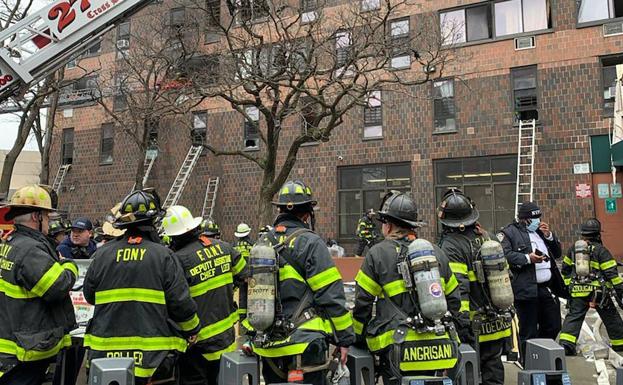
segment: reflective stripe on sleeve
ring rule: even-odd
[[[187,321],[182,322],[178,322],[178,324],[182,330],[183,331],[190,331],[197,327],[199,325],[200,321],[196,313],[195,313],[192,318]]]
[[[285,266],[280,268],[279,271],[279,279],[280,281],[284,281],[288,279],[293,279],[304,283],[305,281],[303,277],[299,274],[293,266],[289,265],[285,265]]]
[[[331,320],[337,332],[338,331],[342,331],[353,325],[353,321],[352,316],[350,312],[348,312],[344,314],[344,315],[336,317],[331,317]]]
[[[468,269],[467,264],[458,262],[449,262],[450,269],[451,269],[454,274],[457,274],[468,275]]]
[[[119,289],[114,289],[96,292],[95,295],[95,305],[99,305],[122,302],[140,302],[166,305],[165,294],[163,291],[150,289],[138,288],[121,288]]]
[[[389,283],[385,285],[383,285],[383,289],[387,294],[390,298],[391,297],[407,292],[407,289],[405,283],[403,279],[400,279]]]
[[[79,272],[77,266],[72,262],[66,262],[61,265],[61,266],[63,269],[71,271],[74,275],[75,278],[77,279],[79,275]]]
[[[313,291],[317,291],[333,283],[342,279],[342,278],[337,268],[335,266],[326,270],[307,279],[308,284]]]
[[[353,327],[355,334],[360,335],[362,335],[363,331],[363,327],[364,327],[363,323],[359,322],[357,319],[353,318]]]
[[[605,262],[604,262],[599,265],[600,269],[603,270],[609,269],[617,266],[617,262],[614,260],[610,260]]]
[[[238,274],[246,267],[247,263],[245,258],[241,257],[238,262],[233,268],[232,271],[234,275],[237,275]]]
[[[618,276],[613,277],[611,280],[612,285],[618,285],[622,283],[623,283],[623,278],[617,275]]]
[[[30,291],[40,297],[44,296],[49,289],[57,280],[65,270],[58,263],[54,263],[50,268],[39,280],[34,287]]]
[[[136,377],[148,378],[152,377],[155,372],[158,368],[144,368],[136,366],[134,368],[134,373]]]
[[[567,333],[560,333],[559,340],[562,341],[567,341],[573,343],[571,344],[575,344],[577,340],[577,337]]]
[[[470,310],[470,301],[468,300],[461,300],[461,305],[459,311],[462,312],[469,312]]]
[[[564,264],[571,266],[575,265],[574,264],[573,260],[567,256],[564,256],[563,261]]]
[[[444,278],[441,279],[442,281],[443,286],[444,290],[444,294],[448,295],[449,294],[451,293],[458,287],[459,283],[454,274],[453,273],[447,283]]]
[[[355,278],[356,283],[363,289],[370,294],[374,296],[379,296],[382,292],[381,286],[368,276],[361,270],[360,270]]]
[[[232,343],[232,344],[225,348],[215,352],[207,353],[202,354],[202,355],[206,360],[211,361],[219,360],[224,353],[235,351],[237,346],[236,342]]]

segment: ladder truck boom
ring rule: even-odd
[[[119,22],[149,4],[151,0],[57,0],[0,32],[0,102],[1,102],[26,90],[30,84],[45,77],[64,65],[75,54],[84,50],[97,39],[110,30]]]

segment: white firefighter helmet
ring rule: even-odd
[[[202,222],[202,218],[192,216],[191,212],[186,207],[179,205],[175,205],[167,208],[166,214],[162,221],[162,234],[170,237],[173,236],[178,236],[186,233],[199,227]]]

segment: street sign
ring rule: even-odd
[[[615,184],[611,184],[610,187],[611,198],[622,198],[623,196],[620,182]]]
[[[575,164],[574,165],[574,174],[589,174],[590,172],[590,167],[589,163],[577,163]]]
[[[598,184],[598,198],[605,199],[610,197],[610,188],[608,184]]]
[[[579,198],[588,198],[592,196],[592,193],[590,184],[580,183],[582,184],[576,184],[576,197]]]
[[[612,198],[609,198],[605,200],[606,213],[611,214],[613,214],[617,212],[617,208],[616,199]]]

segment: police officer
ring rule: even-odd
[[[105,357],[132,357],[135,362],[136,385],[146,384],[150,378],[165,378],[173,366],[170,352],[185,352],[187,345],[186,336],[192,342],[200,327],[200,322],[181,266],[169,250],[160,244],[153,224],[163,214],[157,194],[146,191],[134,191],[125,198],[121,206],[121,216],[115,220],[115,226],[126,230],[124,235],[107,243],[96,251],[84,281],[84,295],[86,300],[95,306],[94,314],[84,338],[84,346],[89,349],[88,360]]]
[[[569,310],[565,318],[559,338],[561,344],[565,349],[566,355],[576,355],[576,342],[582,326],[583,321],[591,301],[606,327],[612,348],[616,351],[623,351],[623,322],[608,292],[613,289],[620,302],[623,297],[623,279],[619,276],[616,261],[601,240],[601,224],[596,218],[590,218],[581,225],[581,235],[583,240],[587,242],[588,250],[576,251],[573,246],[563,260],[562,273],[565,283],[568,285],[571,297],[568,302]],[[589,273],[583,280],[576,272],[576,259],[580,251],[589,255],[590,259],[588,263]]]
[[[250,237],[251,229],[246,223],[242,223],[238,225],[236,230],[234,234],[236,238],[236,242],[234,243],[234,247],[240,254],[244,258],[248,260],[250,253],[251,248],[252,248],[254,243]]]
[[[490,238],[476,226],[479,214],[472,201],[459,190],[455,189],[450,189],[443,198],[438,210],[438,217],[442,225],[443,231],[439,245],[450,260],[450,267],[460,283],[461,291],[461,310],[471,312],[477,332],[473,333],[473,328],[462,329],[470,332],[461,335],[461,342],[473,345],[479,352],[482,384],[504,384],[504,369],[501,357],[505,345],[505,341],[511,334],[510,322],[506,322],[495,314],[484,310],[492,308],[491,304],[481,286],[476,279],[474,264],[477,258],[480,246]]]
[[[8,204],[9,210],[5,218],[14,220],[15,229],[3,235],[0,247],[0,384],[38,385],[43,382],[48,366],[62,349],[71,345],[71,339],[68,333],[77,326],[69,294],[78,276],[78,269],[71,260],[60,260],[50,239],[46,236],[49,226],[48,214],[56,209],[52,197],[44,187],[37,185],[30,185],[16,191]]]
[[[268,229],[267,237],[273,245],[280,243],[284,245],[280,255],[279,283],[278,290],[283,314],[277,314],[276,318],[284,318],[294,326],[268,335],[269,339],[265,344],[254,341],[253,348],[256,354],[264,359],[263,376],[267,384],[287,382],[288,375],[303,377],[297,379],[306,384],[321,385],[326,383],[326,370],[308,371],[308,368],[326,364],[328,358],[329,342],[337,346],[341,362],[345,364],[349,346],[354,342],[351,316],[345,306],[345,295],[341,277],[330,256],[324,241],[313,231],[314,221],[313,207],[318,203],[312,198],[312,190],[301,181],[288,181],[279,190],[277,199],[273,204],[278,207],[279,213],[274,223],[274,229]],[[275,331],[280,328],[272,327]]]
[[[528,339],[537,338],[555,339],[560,331],[561,324],[560,305],[556,296],[566,296],[566,290],[555,260],[561,257],[561,245],[547,223],[541,221],[542,211],[536,203],[532,202],[521,203],[518,212],[518,219],[505,227],[497,235],[502,245],[513,276],[511,281],[515,300],[515,306],[519,322],[519,335],[521,343],[522,358],[525,351],[525,343]]]
[[[376,242],[377,234],[377,230],[376,225],[373,220],[374,216],[374,209],[368,209],[364,215],[358,221],[356,234],[358,239],[358,248],[356,254],[357,257],[361,257],[363,254],[366,247],[371,248]]]
[[[408,319],[415,318],[419,306],[417,296],[407,288],[401,274],[398,270],[398,264],[405,255],[410,243],[417,238],[416,229],[422,225],[418,218],[416,206],[410,197],[397,191],[392,191],[384,197],[378,215],[385,239],[371,248],[364,261],[355,279],[357,283],[355,305],[353,312],[354,329],[359,342],[365,342],[372,353],[380,357],[380,368],[384,384],[389,385],[399,384],[402,375],[428,375],[454,367],[457,361],[456,341],[447,331],[438,335],[433,332],[417,332],[411,328]],[[437,261],[448,309],[454,316],[458,315],[460,308],[459,283],[449,267],[447,258],[439,248],[432,245]],[[394,338],[395,332],[401,328],[405,337],[404,346],[396,346]],[[417,351],[418,346],[425,346],[419,350],[427,354],[401,356],[403,351]],[[376,315],[371,314],[376,300]]]
[[[223,353],[233,351],[236,347],[234,326],[239,319],[237,306],[233,298],[234,284],[239,285],[243,280],[246,273],[246,261],[229,243],[202,235],[199,229],[202,219],[193,217],[189,210],[182,206],[170,206],[162,223],[164,234],[169,236],[171,241],[170,247],[174,250],[174,254],[180,261],[190,288],[190,294],[197,304],[201,328],[195,344],[180,358],[180,385],[216,385],[220,366],[220,358]]]

